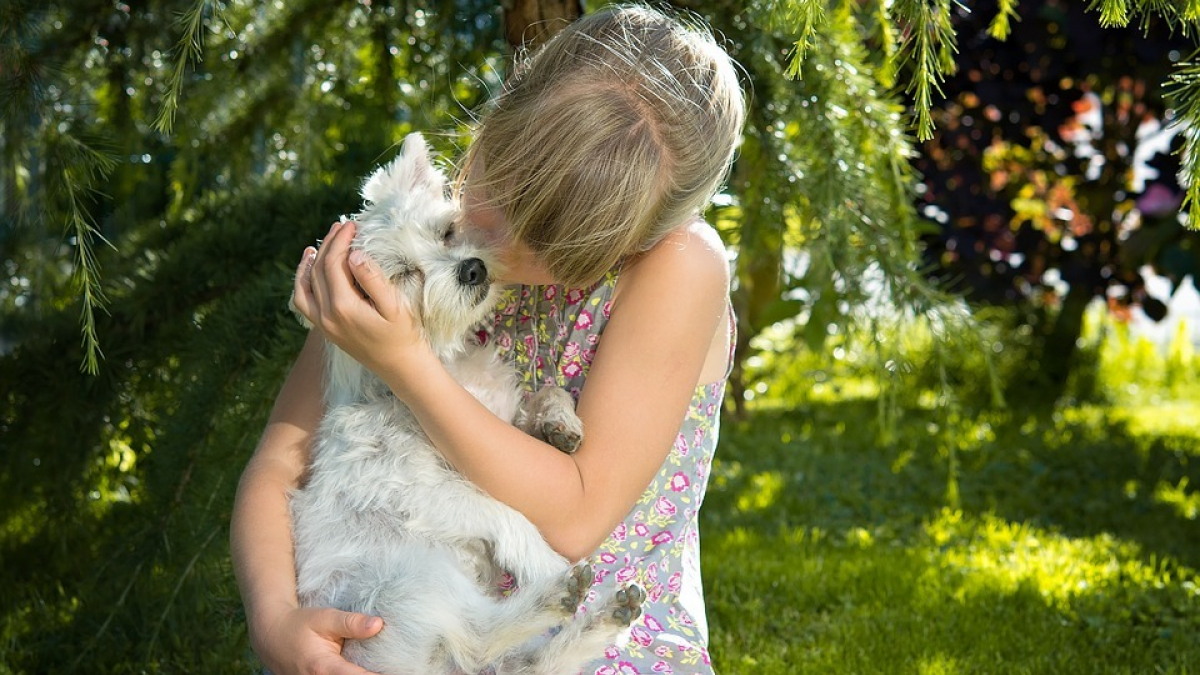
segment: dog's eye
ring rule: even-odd
[[[445,231],[443,235],[443,244],[448,246],[453,244],[455,236],[455,232],[453,227],[448,227]]]

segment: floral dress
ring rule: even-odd
[[[717,438],[720,407],[725,381],[697,387],[673,446],[660,469],[637,503],[589,560],[596,572],[595,584],[636,583],[648,592],[642,616],[634,622],[628,643],[611,646],[581,671],[582,675],[624,675],[657,673],[712,674],[700,571],[698,514],[705,491]],[[577,399],[596,352],[597,344],[609,316],[619,271],[613,270],[591,288],[577,289],[558,285],[509,287],[496,311],[494,323],[480,330],[481,341],[493,340],[499,350],[516,365],[529,394],[545,386],[561,386]],[[598,597],[594,588],[584,605]]]

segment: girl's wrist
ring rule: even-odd
[[[421,341],[412,347],[395,353],[379,374],[395,395],[403,402],[411,404],[417,392],[440,373],[445,373],[445,367],[427,343]]]

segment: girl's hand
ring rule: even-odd
[[[373,675],[368,671],[347,661],[340,655],[345,639],[364,639],[374,636],[382,629],[383,621],[377,617],[325,608],[296,608],[287,612],[261,635],[252,635],[253,648],[265,666],[275,675]]]
[[[312,247],[306,248],[295,279],[294,300],[296,307],[324,337],[385,380],[402,373],[408,361],[428,350],[421,336],[421,327],[398,292],[384,277],[382,270],[362,252],[349,250],[357,226],[351,221],[334,224],[319,250]]]

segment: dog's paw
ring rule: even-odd
[[[566,595],[561,598],[561,608],[570,615],[574,614],[592,587],[595,577],[594,569],[588,563],[581,563],[572,568],[566,579]]]
[[[617,591],[610,602],[612,620],[622,627],[626,627],[642,615],[642,605],[646,598],[646,592],[637,584],[632,584]]]
[[[582,435],[581,431],[569,424],[561,421],[545,421],[542,425],[541,434],[545,441],[557,449],[567,454],[572,454],[577,451],[582,441]]]

